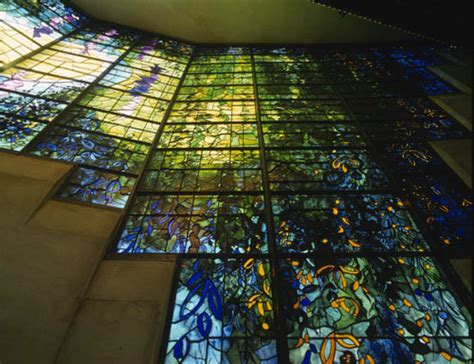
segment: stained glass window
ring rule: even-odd
[[[415,258],[346,258],[326,260],[308,258],[288,259],[281,269],[285,293],[283,303],[288,329],[290,358],[291,362],[305,363],[318,362],[324,363],[353,361],[379,363],[428,363],[450,361],[469,362],[471,355],[469,322],[465,321],[467,313],[445,286],[432,258],[421,255]]]
[[[442,64],[437,46],[382,46],[246,47],[189,45],[113,25],[84,21],[85,17],[56,0],[31,2],[12,0],[1,3],[0,149],[70,162],[75,166],[55,198],[123,209],[123,218],[108,255],[117,260],[133,254],[144,256],[174,254],[179,259],[159,362],[174,363],[468,363],[472,362],[471,320],[466,293],[460,287],[446,260],[465,250],[472,239],[472,194],[428,145],[429,141],[471,137],[467,130],[430,100],[427,95],[457,93],[456,89],[433,75],[427,67]]]
[[[78,29],[85,18],[82,15],[68,7],[58,0],[54,1],[37,1],[11,0],[4,0],[0,5],[0,34],[2,35],[0,45],[0,69],[8,67],[17,61],[42,47],[51,43],[74,30]]]

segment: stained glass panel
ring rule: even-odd
[[[77,163],[83,165],[87,165],[115,171],[122,171],[137,174],[147,154],[148,146],[143,144],[133,143],[129,141],[97,134],[90,133],[62,127],[54,127],[45,139],[41,141],[33,147],[35,154],[48,157]]]
[[[157,147],[164,148],[223,148],[238,147],[243,148],[258,147],[258,137],[256,124],[239,124],[235,123],[221,124],[214,123],[212,124],[198,124],[182,123],[180,124],[168,124],[164,129]]]
[[[344,258],[324,261],[311,259],[288,259],[282,269],[282,277],[286,294],[284,298],[285,316],[288,322],[290,341],[290,357],[301,362],[330,362],[345,356],[354,360],[367,360],[371,362],[386,362],[390,357],[396,362],[429,362],[430,358],[437,360],[455,358],[467,363],[472,355],[468,338],[470,334],[470,318],[468,312],[450,292],[432,258],[421,256],[416,258],[397,257],[389,258]]]
[[[382,170],[369,156],[366,150],[335,150],[270,150],[267,155],[268,165],[268,174],[271,190],[358,190],[367,190],[384,188],[387,182]]]
[[[48,122],[53,120],[60,112],[66,108],[67,104],[30,96],[8,91],[4,91],[0,89],[0,112],[15,115],[22,118],[29,118]]]
[[[331,146],[352,147],[358,147],[366,145],[359,130],[355,125],[349,124],[328,124],[294,123],[279,122],[277,123],[264,123],[262,127],[263,129],[263,135],[266,147],[290,147],[294,148],[303,147],[327,147]]]
[[[256,118],[255,113],[255,103],[252,101],[210,101],[208,102],[188,102],[190,103],[178,102],[174,103],[170,116],[168,119],[171,122],[181,123],[190,122],[255,122]]]
[[[264,204],[262,196],[256,195],[160,195],[156,196],[140,196],[136,199],[117,247],[119,253],[229,253],[238,254],[258,252],[267,252],[267,229],[264,213]]]
[[[59,9],[60,0],[48,2],[35,2],[16,0],[4,0],[0,5],[0,31],[2,35],[0,46],[0,69],[16,62],[30,53],[58,39],[64,34],[71,32],[81,21],[81,17],[75,14],[71,9],[63,7]],[[49,4],[58,8],[60,12],[58,13],[50,9]]]
[[[136,182],[136,178],[124,175],[109,173],[99,170],[84,168],[78,168],[69,179],[67,185],[60,191],[59,196],[65,198],[71,198],[90,203],[114,207],[123,208],[130,196],[132,188]]]
[[[16,151],[22,150],[39,132],[45,128],[46,124],[25,118],[21,118],[0,114],[0,148]]]
[[[419,212],[427,227],[432,233],[440,247],[462,251],[468,248],[472,240],[472,223],[473,216],[472,193],[451,171],[428,145],[420,143],[405,143],[403,144],[392,144],[380,146],[379,149],[386,163],[390,163],[395,177],[399,180],[402,190],[406,192],[409,199],[413,205]]]
[[[197,259],[195,260],[184,260],[180,270],[178,288],[174,307],[166,362],[197,363],[222,363],[229,362],[252,363],[276,363],[276,340],[272,340],[274,323],[271,288],[271,281],[268,261],[260,259],[239,260],[235,259]]]
[[[261,121],[268,121],[340,121],[351,120],[351,117],[344,104],[339,100],[316,101],[302,100],[281,100],[277,101],[261,101],[260,103]]]
[[[389,195],[370,195],[321,196],[293,195],[281,197],[275,196],[272,201],[278,247],[284,252],[311,252],[316,251],[323,252],[378,251],[422,252],[429,249],[416,225],[401,200]]]
[[[471,317],[466,304],[470,300],[449,268],[448,259],[463,254],[472,239],[472,194],[428,145],[429,141],[471,137],[470,133],[426,96],[458,92],[431,72],[429,67],[443,64],[435,46],[356,46],[270,47],[195,46],[96,21],[84,23],[85,17],[56,0],[6,0],[0,6],[2,39],[0,69],[0,148],[75,163],[74,168],[56,197],[126,210],[108,254],[116,259],[135,253],[145,259],[153,255],[176,255],[178,266],[159,362],[188,363],[465,363],[472,362]]]
[[[165,150],[155,152],[150,162],[148,169],[145,174],[142,190],[152,192],[163,191],[167,192],[202,191],[218,191],[222,192],[245,191],[262,191],[259,154],[258,150]]]
[[[89,90],[80,101],[80,105],[105,111],[110,111],[130,117],[137,117],[157,122],[161,121],[168,106],[168,102],[145,96],[141,94],[133,94],[129,92],[122,91],[102,86],[98,86]]]
[[[27,70],[11,68],[0,74],[0,89],[13,91],[41,97],[63,102],[70,102],[78,96],[82,90],[86,88],[87,84],[83,82],[77,81],[71,79],[61,78],[47,74],[39,73]]]
[[[131,118],[124,115],[117,114],[110,112],[76,106],[68,109],[58,121],[59,124],[85,130],[108,135],[115,137],[123,138],[146,143],[150,143],[154,140],[155,135],[159,128],[159,124],[152,122],[148,122],[144,120]]]
[[[92,82],[111,65],[103,60],[85,57],[78,54],[64,53],[52,49],[48,49],[36,54],[24,61],[19,63],[18,67],[40,72],[48,73],[54,76],[71,78],[88,82]]]
[[[74,36],[70,36],[63,40],[54,44],[51,48],[64,53],[73,53],[81,56],[109,62],[114,62],[120,55],[124,53],[125,49],[107,46],[101,43],[97,43],[86,39],[80,38],[80,34],[75,34]]]

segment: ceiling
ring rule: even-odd
[[[409,41],[413,39],[410,34],[368,21],[352,15],[342,16],[335,10],[313,3],[308,0],[98,0],[72,0],[72,3],[88,14],[100,19],[117,23],[188,41],[204,43],[233,43],[238,44],[255,43],[345,43]]]
[[[468,1],[456,0],[448,2],[441,0],[386,0],[376,2],[372,0],[310,0],[336,9],[346,13],[351,13],[363,16],[372,19],[381,21],[385,24],[389,24],[427,36],[452,45],[461,45],[472,49],[472,36],[469,30],[469,25],[471,22],[472,14],[471,9],[472,3]]]

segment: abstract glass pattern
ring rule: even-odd
[[[19,151],[23,149],[39,132],[45,128],[46,124],[36,121],[21,117],[22,118],[0,114],[0,148],[15,151]]]
[[[84,88],[88,87],[86,83],[70,79],[62,78],[50,75],[17,68],[10,68],[0,74],[0,89],[23,93],[63,102],[70,102],[76,98]]]
[[[366,145],[358,128],[352,124],[322,124],[300,123],[294,123],[279,122],[275,123],[264,123],[262,127],[263,129],[263,135],[266,147],[327,147],[335,145],[343,147],[358,147]]]
[[[0,5],[0,33],[2,37],[0,44],[0,70],[9,66],[31,53],[71,32],[79,27],[85,19],[80,14],[65,6],[59,0],[43,1],[36,2],[19,0],[4,0]]]
[[[26,94],[17,93],[0,89],[0,112],[13,115],[22,118],[31,118],[40,121],[49,122],[55,119],[67,106],[67,104],[37,97],[33,97]]]
[[[98,59],[85,57],[85,56],[73,53],[65,53],[52,49],[46,49],[39,53],[35,54],[17,65],[19,68],[23,68],[34,71],[46,73],[60,77],[72,78],[76,80],[81,80],[87,82],[93,82],[110,64],[104,61]]]
[[[101,43],[94,42],[94,41],[81,38],[79,34],[76,33],[52,45],[52,49],[66,53],[71,53],[78,54],[81,56],[91,58],[95,60],[101,60],[109,62],[113,62],[127,49],[110,47]]]
[[[288,325],[290,358],[294,362],[308,363],[313,362],[330,363],[345,358],[346,362],[395,362],[417,362],[425,363],[455,360],[466,364],[472,357],[469,340],[471,322],[469,314],[450,292],[434,262],[431,258],[422,255],[415,258],[400,257],[382,258],[347,258],[320,260],[308,258],[288,259],[281,272],[286,294],[283,304]]]
[[[157,192],[214,191],[226,192],[241,191],[262,191],[259,153],[258,150],[232,150],[218,149],[216,150],[170,150],[156,151],[151,159],[141,187],[142,191]]]
[[[300,150],[295,149],[283,151],[271,150],[267,153],[268,162],[268,176],[271,190],[357,190],[378,189],[383,188],[387,181],[381,169],[368,155],[367,150]]]
[[[422,252],[427,250],[428,246],[419,230],[401,200],[389,195],[372,195],[316,196],[303,195],[275,196],[272,200],[278,248],[285,252],[338,252],[377,251]]]
[[[145,145],[103,135],[95,134],[62,127],[54,127],[48,135],[48,139],[40,142],[34,146],[35,154],[45,156],[52,158],[74,162],[83,165],[88,165],[108,170],[121,171],[126,171],[130,173],[138,173],[147,153],[148,147]]]
[[[221,124],[214,123],[212,124],[204,124],[178,123],[174,124],[168,123],[165,127],[157,147],[164,148],[227,148],[236,147],[247,148],[258,147],[258,137],[256,124],[239,124],[235,123]]]
[[[345,105],[339,100],[335,99],[333,100],[316,101],[304,100],[290,100],[264,101],[260,102],[261,112],[261,117],[262,121],[312,121],[316,122],[321,121],[341,121],[350,120],[351,117]]]
[[[228,253],[237,254],[267,252],[267,226],[265,221],[263,196],[257,195],[166,195],[148,196],[144,195],[137,198],[127,218],[125,227],[117,247],[119,253]]]
[[[172,294],[170,313],[160,363],[443,363],[472,361],[472,326],[466,293],[460,290],[446,264],[451,255],[462,254],[471,239],[472,203],[470,192],[428,145],[428,141],[470,137],[470,133],[426,96],[457,91],[431,73],[428,67],[442,64],[438,51],[450,52],[433,46],[377,46],[270,47],[195,46],[108,24],[84,23],[85,17],[56,0],[6,0],[0,6],[2,38],[0,68],[0,149],[74,162],[74,168],[56,197],[126,210],[109,254],[119,259],[126,254],[177,255],[179,267]]]
[[[255,111],[255,105],[254,101],[212,101],[208,102],[191,102],[185,103],[177,102],[173,104],[173,107],[169,119],[168,117],[169,122],[183,123],[194,122],[255,122],[256,118]]]
[[[184,261],[180,269],[179,284],[174,307],[169,341],[167,349],[167,363],[222,363],[229,362],[252,363],[276,363],[276,348],[273,331],[274,323],[269,265],[267,259],[245,259],[193,259]]]
[[[428,145],[420,143],[403,143],[380,146],[381,155],[383,155],[386,163],[392,164],[392,170],[394,175],[400,182],[401,187],[414,207],[418,212],[440,247],[462,251],[468,248],[472,239],[472,220],[473,216],[472,193],[450,170]]]
[[[60,192],[59,196],[65,198],[73,198],[85,202],[113,207],[123,208],[131,193],[132,188],[136,182],[136,178],[125,175],[116,174],[88,168],[78,168],[69,179],[67,183]]]

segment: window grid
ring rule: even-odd
[[[357,52],[327,49],[199,48],[153,39],[126,30],[82,28],[41,49],[17,66],[19,72],[30,72],[36,85],[1,84],[14,68],[0,76],[0,127],[1,147],[36,154],[43,152],[56,159],[70,152],[78,166],[58,196],[125,208],[126,213],[107,257],[122,260],[126,255],[150,257],[160,254],[177,254],[180,269],[173,282],[172,303],[179,295],[180,301],[170,305],[161,361],[186,359],[206,362],[237,354],[271,362],[355,359],[375,360],[365,342],[385,338],[395,345],[408,345],[414,353],[431,345],[431,354],[417,356],[425,362],[467,354],[471,322],[467,308],[470,298],[453,274],[447,258],[460,255],[468,242],[465,223],[472,215],[470,196],[453,175],[426,144],[430,140],[466,137],[469,133],[425,98],[427,94],[456,92],[425,69],[438,62],[430,57],[430,50],[416,54],[402,48],[381,51],[371,48]],[[67,83],[76,79],[57,63],[34,74],[32,61],[50,53],[53,57],[77,58],[103,67],[67,96]],[[430,322],[445,322],[420,316],[425,303],[445,301],[453,307],[438,312],[442,320],[458,318],[458,327],[436,331]],[[110,62],[98,62],[99,58],[66,51],[67,41],[87,40],[108,52]],[[383,296],[400,330],[384,332],[381,307],[364,307],[372,290]],[[420,187],[424,183],[433,185],[439,182],[441,198],[436,206],[443,213],[451,208],[462,212],[462,218],[447,217],[428,208],[434,197]],[[317,317],[322,306],[325,313],[337,311],[352,330],[342,335],[339,321],[328,325],[329,315]],[[184,335],[172,328],[182,321],[192,322],[195,330]],[[120,85],[114,76],[132,70],[137,76]],[[315,278],[334,287],[311,291]],[[462,352],[449,352],[448,338],[457,341]],[[358,317],[372,322],[370,333],[359,326]],[[306,306],[304,325],[294,318]],[[68,142],[75,138],[79,140],[79,149],[71,149]],[[314,292],[337,295],[314,300]],[[205,353],[193,349],[198,342],[205,343]],[[448,228],[439,234],[440,215]],[[99,151],[89,152],[91,141],[100,146]],[[151,85],[159,77],[166,79],[163,85]],[[407,323],[404,315],[414,320],[417,329]],[[393,163],[407,164],[391,172]],[[59,137],[65,148],[51,142]],[[398,295],[385,295],[394,286]],[[413,300],[402,299],[401,291]],[[199,299],[194,311],[189,307]]]

